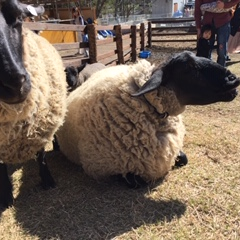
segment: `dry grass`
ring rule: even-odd
[[[14,195],[16,199],[15,206],[1,213],[0,228],[0,239],[9,240],[35,240],[44,239],[79,240],[96,239],[135,240],[139,239],[146,240],[165,240],[206,239],[210,240],[235,239],[240,239],[240,149],[239,145],[240,135],[240,119],[239,115],[240,103],[240,95],[232,103],[222,103],[201,107],[188,107],[184,113],[184,120],[187,131],[185,139],[184,151],[188,154],[189,164],[185,167],[171,171],[167,180],[154,186],[135,190],[127,189],[117,182],[105,182],[99,183],[86,176],[80,167],[66,161],[60,153],[49,152],[47,156],[50,168],[57,182],[57,188],[49,191],[44,191],[35,184],[39,181],[36,162],[30,162],[25,165],[10,169],[14,185]],[[178,48],[169,50],[168,46],[154,48],[153,59],[162,54],[180,51],[184,48],[193,49],[193,45],[185,46],[181,44]],[[232,59],[229,69],[240,76],[239,55],[231,55]]]

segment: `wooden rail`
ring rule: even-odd
[[[78,66],[85,62],[93,63],[100,62],[107,65],[125,64],[128,60],[133,62],[137,60],[139,52],[145,49],[146,46],[150,48],[152,47],[152,43],[177,42],[196,42],[197,40],[196,29],[194,25],[194,18],[162,18],[158,19],[149,19],[149,23],[142,23],[138,25],[114,25],[102,26],[91,24],[85,26],[68,24],[34,23],[24,23],[24,25],[32,30],[45,32],[47,31],[62,32],[62,38],[60,42],[51,44],[58,50],[63,60],[65,66]],[[101,30],[109,30],[113,32],[113,36],[99,40],[97,37],[97,32]],[[78,33],[84,31],[86,26],[89,42],[78,42],[76,37]],[[67,33],[72,32],[75,40],[71,42],[65,42]],[[79,49],[89,49],[89,58],[79,54]],[[181,35],[181,39],[177,37]]]
[[[64,24],[60,24],[42,23],[36,22],[34,23],[24,23],[24,26],[32,30],[37,31],[57,31],[63,32],[64,36],[66,32],[73,31],[77,35],[78,32],[83,32],[86,26],[89,41],[87,42],[68,42],[52,43],[53,45],[59,52],[62,57],[65,66],[78,66],[85,62],[93,63],[96,62],[101,62],[106,65],[123,64],[128,61],[136,61],[138,53],[146,47],[147,43],[146,33],[147,31],[144,22],[137,26],[135,25],[130,26],[128,25],[118,25],[100,26],[92,24],[85,26],[78,25]],[[103,38],[105,39],[99,40],[97,38],[97,32],[100,30],[110,30],[114,33],[114,37]],[[85,57],[79,54],[79,50],[85,48],[89,49],[89,57]]]
[[[145,32],[146,32],[144,23],[142,23],[138,26],[134,25],[131,26],[127,25],[113,25],[105,26],[91,25],[87,25],[87,29],[89,40],[89,47],[90,63],[98,62],[102,62],[106,65],[113,64],[123,64],[127,61],[133,61],[133,62],[137,60],[137,54],[146,47],[147,40],[141,37],[146,35]],[[109,37],[101,40],[97,40],[97,32],[100,30],[108,30],[113,31],[114,37]]]
[[[193,23],[194,23],[194,18],[192,17],[190,18],[167,18],[151,19],[147,19],[149,20],[148,25],[148,47],[152,47],[152,43],[157,42],[155,43],[160,43],[169,42],[167,43],[176,42],[196,42],[197,40],[197,34],[196,29]],[[182,36],[179,39],[178,36]],[[193,36],[190,39],[189,36]],[[185,36],[187,37],[182,37]]]

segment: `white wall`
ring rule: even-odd
[[[172,16],[173,6],[173,0],[155,0],[152,5],[152,11],[153,17],[170,17]]]

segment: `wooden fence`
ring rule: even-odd
[[[171,43],[174,42],[196,42],[197,40],[197,35],[196,28],[194,25],[194,19],[195,18],[192,17],[188,18],[167,18],[151,19],[147,19],[149,20],[148,25],[148,46],[152,48],[152,43],[156,43],[167,42]],[[180,38],[178,37],[181,36]]]
[[[197,40],[196,28],[193,24],[195,18],[161,18],[159,19],[149,19],[149,22],[136,25],[116,25],[102,26],[91,24],[87,26],[87,30],[89,41],[87,42],[78,42],[76,37],[79,32],[83,32],[86,26],[68,24],[61,24],[41,23],[37,22],[33,23],[24,23],[24,25],[32,30],[40,31],[42,35],[47,38],[53,35],[58,37],[58,43],[55,42],[48,39],[59,52],[62,57],[65,66],[78,66],[85,62],[91,63],[100,62],[107,65],[125,64],[128,60],[133,62],[137,60],[139,52],[145,49],[145,47],[151,48],[153,43],[176,42],[196,42]],[[109,30],[113,32],[114,36],[105,38],[101,40],[97,40],[97,32],[101,30]],[[85,49],[89,49],[89,58],[79,54],[79,49]]]
[[[24,23],[25,27],[27,27],[32,30],[39,31],[41,36],[41,31],[58,32],[58,37],[62,35],[62,39],[60,39],[60,43],[52,43],[53,45],[59,52],[62,57],[65,66],[78,66],[85,62],[93,63],[96,62],[101,62],[106,65],[123,64],[128,61],[136,61],[139,52],[144,49],[147,44],[146,24],[142,23],[139,25],[117,25],[101,26],[90,24],[92,25],[87,25],[87,30],[89,41],[87,42],[65,42],[65,37],[67,32],[75,32],[76,36],[80,32],[84,31],[85,26],[78,25],[64,24],[60,24],[42,23],[37,22],[33,23]],[[110,30],[114,33],[114,37],[108,37],[101,40],[97,40],[97,32],[100,30]],[[85,57],[79,54],[79,48],[89,48],[89,57]]]
[[[107,65],[110,64],[123,64],[128,61],[132,61],[133,62],[137,60],[137,56],[140,51],[144,49],[147,43],[147,36],[144,22],[139,25],[131,25],[133,26],[126,25],[104,26],[92,25],[88,25],[89,49],[90,61],[91,63],[96,62],[101,62]],[[115,36],[113,37],[106,38],[102,40],[97,40],[97,32],[100,30],[111,30]]]

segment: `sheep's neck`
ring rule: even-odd
[[[152,105],[158,114],[160,114],[161,117],[164,118],[169,115],[175,116],[181,113],[185,110],[185,106],[180,105],[178,101],[176,96],[173,91],[167,89],[167,88],[162,87],[154,91],[148,93],[144,95],[146,100]]]

